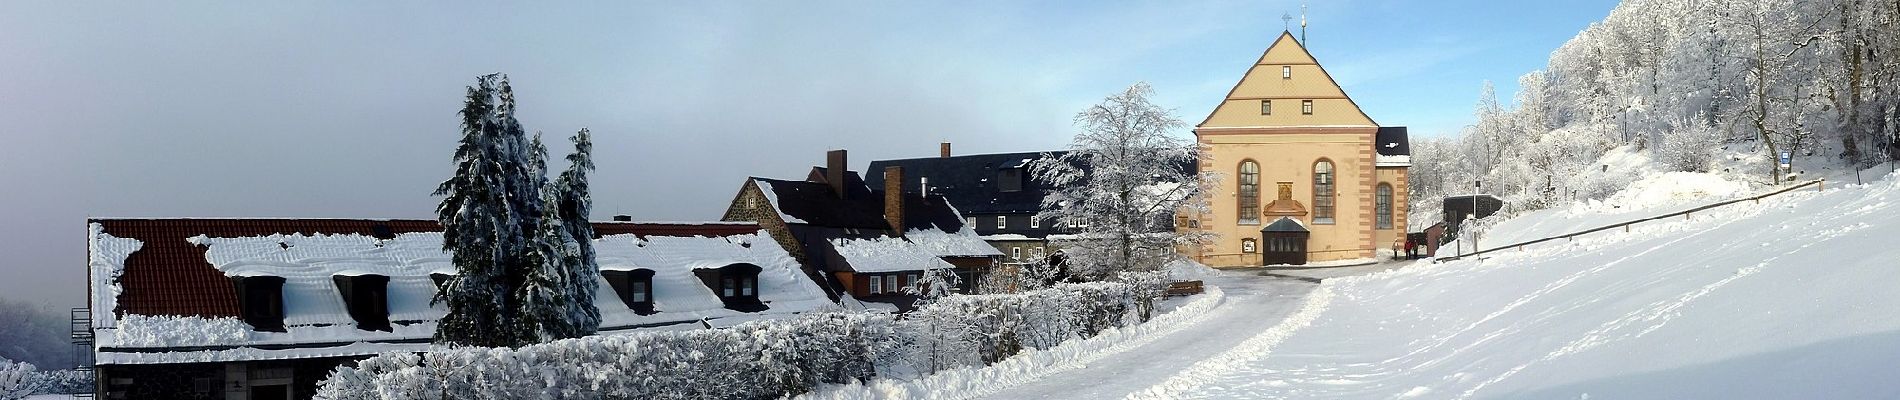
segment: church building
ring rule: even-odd
[[[1409,152],[1405,127],[1381,127],[1360,109],[1291,32],[1284,32],[1251,66],[1221,102],[1192,130],[1203,150],[1199,169],[1216,173],[1218,179],[1203,192],[1209,206],[1206,212],[1184,213],[1179,228],[1214,233],[1213,243],[1184,250],[1190,257],[1210,266],[1249,266],[1368,259],[1405,237]]]

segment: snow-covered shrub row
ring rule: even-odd
[[[30,386],[35,394],[69,394],[92,393],[96,387],[93,374],[89,372],[67,369],[42,371],[32,374]]]
[[[188,316],[125,314],[118,322],[119,326],[114,335],[116,346],[135,347],[210,346],[247,344],[253,328],[236,318],[228,317],[208,318]]]
[[[568,339],[514,349],[475,347],[446,348],[422,354],[389,353],[336,369],[319,387],[318,399],[433,399],[445,397],[483,399],[542,398],[629,398],[654,399],[725,398],[771,398],[805,393],[822,383],[853,383],[877,375],[905,377],[949,367],[983,365],[1006,358],[1025,348],[1049,348],[1066,340],[1091,336],[1108,328],[1140,323],[1151,314],[1152,300],[1163,290],[1161,273],[1127,274],[1122,282],[1060,284],[1050,288],[1018,294],[955,296],[940,298],[906,315],[835,312],[811,314],[792,319],[752,321],[724,329],[644,332]]]
[[[18,400],[37,394],[67,394],[90,393],[94,390],[94,378],[90,373],[67,369],[61,370],[38,371],[32,363],[17,362],[4,358],[0,358],[0,400]]]
[[[1090,337],[1108,328],[1137,324],[1152,316],[1152,300],[1164,291],[1162,273],[1123,273],[1121,282],[1063,283],[1045,289],[1016,294],[967,295],[941,298],[906,315],[893,326],[892,340],[881,341],[878,347],[879,375],[900,378],[912,377],[950,368],[987,365],[1009,357],[1026,348],[1047,349],[1070,339]]]
[[[842,383],[870,377],[873,373],[865,332],[867,326],[888,325],[892,318],[881,314],[821,313],[788,320],[747,322],[727,329],[653,332],[577,338],[527,346],[517,349],[473,347],[450,348],[423,354],[392,353],[368,359],[353,367],[340,367],[320,386],[318,399],[436,399],[445,397],[483,399],[547,398],[626,398],[649,399],[766,398],[806,392],[820,383]]]

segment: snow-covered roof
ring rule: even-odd
[[[784,223],[798,223],[802,224],[808,222],[788,214],[784,213],[782,203],[770,182],[763,179],[755,178],[749,181],[767,200],[771,209],[778,213]]]
[[[1381,155],[1375,155],[1375,167],[1407,167],[1411,166],[1410,155]]]
[[[455,273],[439,232],[405,232],[380,238],[356,233],[298,233],[227,237],[199,236],[173,238],[188,248],[202,249],[201,267],[221,277],[272,276],[285,278],[282,289],[285,332],[260,332],[232,315],[147,315],[111,312],[122,291],[114,277],[127,268],[127,257],[147,245],[143,241],[113,237],[101,223],[93,223],[90,244],[95,324],[101,364],[218,361],[371,354],[397,347],[418,351],[425,348],[446,308],[429,302],[436,292],[431,273]],[[769,308],[761,314],[786,314],[835,307],[821,289],[802,273],[801,266],[762,229],[747,234],[685,237],[625,233],[604,235],[594,242],[601,270],[653,270],[653,314],[639,315],[622,302],[603,278],[595,301],[601,311],[603,333],[680,322],[754,315],[729,309],[692,271],[745,263],[760,267],[758,299]],[[336,275],[387,275],[387,303],[391,332],[357,330],[333,280]],[[643,231],[642,224],[623,224],[605,230],[618,232]],[[152,349],[194,348],[190,351],[152,355]],[[667,232],[678,232],[679,224],[652,227]],[[730,232],[734,227],[722,225],[708,232]],[[210,284],[229,285],[226,278],[214,278]],[[258,350],[259,344],[288,350]]]
[[[829,241],[855,272],[885,272],[918,271],[932,269],[947,269],[955,267],[935,255],[928,249],[923,246],[904,239],[879,236],[874,238],[858,239],[842,238]]]
[[[963,229],[955,233],[951,233],[936,229],[913,229],[905,232],[905,238],[919,245],[934,255],[941,257],[955,257],[959,256],[972,257],[1001,256],[1001,252],[978,236],[970,226],[966,225]]]

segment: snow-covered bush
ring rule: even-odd
[[[865,343],[865,327],[891,319],[885,314],[821,313],[788,320],[748,322],[728,329],[652,332],[586,337],[526,346],[518,349],[475,347],[446,348],[421,355],[393,353],[364,360],[354,367],[339,367],[319,387],[318,399],[435,399],[444,397],[494,399],[533,398],[611,398],[648,399],[769,398],[805,392],[820,383],[843,383],[872,376],[873,369]]]
[[[32,381],[31,386],[35,394],[68,394],[91,393],[95,390],[94,377],[92,373],[68,369],[58,370],[41,371],[32,375]]]
[[[423,354],[389,353],[336,369],[319,387],[318,399],[393,399],[632,398],[643,399],[776,398],[808,392],[821,383],[849,383],[879,375],[904,377],[953,367],[986,365],[1008,357],[1025,348],[1048,348],[1070,339],[1088,337],[1108,328],[1145,322],[1164,281],[1160,273],[1120,275],[1121,281],[1065,284],[1018,294],[945,296],[904,315],[837,312],[810,314],[791,319],[753,321],[722,329],[641,332],[568,339],[518,348],[446,347]]]
[[[1152,314],[1152,301],[1164,290],[1164,273],[1158,272],[1122,273],[1115,282],[1062,283],[1043,289],[1013,294],[959,296],[945,297],[908,314],[893,326],[897,337],[878,344],[879,375],[905,377],[950,368],[987,365],[1009,357],[1026,348],[1046,349],[1070,339],[1090,337],[1108,328],[1132,325],[1145,321]]]
[[[32,364],[15,362],[5,359],[0,359],[0,400],[17,400],[33,394],[32,379],[36,368]]]

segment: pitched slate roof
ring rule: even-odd
[[[1375,147],[1378,154],[1388,156],[1409,155],[1409,143],[1407,129],[1406,127],[1380,127],[1375,136]]]
[[[1032,213],[1040,211],[1041,201],[1051,189],[1031,177],[1025,164],[1043,156],[1042,152],[1007,153],[874,161],[870,164],[869,171],[881,171],[890,166],[903,167],[905,178],[904,191],[917,192],[921,190],[919,178],[927,178],[932,193],[941,195],[966,214]],[[1022,190],[1010,192],[998,191],[996,180],[1001,169],[1023,168]],[[883,187],[883,177],[878,173],[865,180],[873,187]],[[1052,157],[1061,157],[1066,151],[1047,152]]]
[[[842,198],[832,193],[830,186],[824,183],[804,181],[793,181],[754,177],[749,178],[771,197],[780,213],[812,226],[861,229],[891,229],[884,218],[884,190],[870,190],[857,176],[857,172],[847,172],[845,189],[848,194]],[[907,191],[904,195],[904,229],[937,229],[954,233],[962,229],[964,222],[943,196],[935,195],[926,196]],[[801,223],[788,220],[787,223]]]
[[[140,241],[143,246],[126,257],[118,283],[122,289],[115,310],[95,310],[95,315],[135,314],[150,315],[192,315],[206,317],[238,317],[238,303],[232,282],[206,260],[206,247],[191,243],[188,238],[199,236],[218,238],[264,236],[275,234],[353,234],[369,236],[441,231],[440,225],[434,220],[308,219],[91,219],[90,223],[99,224],[106,235]],[[759,225],[740,223],[661,223],[595,222],[596,235],[633,234],[641,236],[727,236],[759,232]]]

